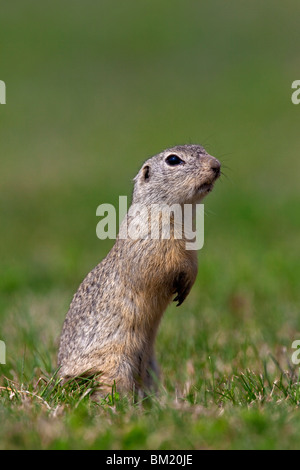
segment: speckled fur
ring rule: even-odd
[[[149,239],[122,239],[118,237],[113,247],[106,257],[84,279],[72,301],[63,326],[58,357],[61,377],[67,379],[86,374],[90,375],[102,373],[100,380],[103,392],[110,390],[115,380],[118,391],[127,392],[151,389],[154,375],[158,375],[158,369],[154,355],[154,341],[161,318],[167,306],[177,293],[176,299],[180,304],[186,298],[195,280],[197,273],[197,252],[185,250],[185,239],[153,240]],[[146,161],[134,180],[133,203],[154,204],[194,204],[200,202],[210,189],[219,175],[220,165],[217,159],[207,154],[203,147],[196,145],[184,145],[165,150]],[[183,160],[182,164],[170,167],[165,160],[171,154],[175,154]],[[204,183],[212,184],[209,190],[199,188]]]

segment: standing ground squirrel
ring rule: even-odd
[[[63,326],[58,357],[61,377],[66,380],[80,376],[99,374],[100,389],[104,392],[110,391],[114,381],[118,391],[125,392],[148,390],[153,386],[158,370],[154,355],[154,342],[158,327],[163,313],[172,299],[181,304],[187,296],[195,280],[197,273],[197,251],[186,249],[186,237],[175,238],[174,218],[169,223],[173,224],[173,231],[169,239],[151,239],[148,220],[145,221],[143,236],[137,239],[117,237],[115,244],[104,260],[92,270],[82,282],[72,301]],[[167,149],[147,160],[135,178],[132,204],[142,204],[148,208],[154,204],[160,207],[191,204],[193,208],[212,190],[214,182],[220,175],[220,162],[208,154],[201,145],[183,145]],[[130,223],[130,208],[121,226],[120,233],[124,223]],[[157,218],[156,225],[162,220]]]

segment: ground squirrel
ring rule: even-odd
[[[147,235],[137,239],[121,239],[119,234],[113,247],[106,257],[85,278],[73,298],[63,326],[58,357],[61,377],[66,380],[78,376],[100,374],[101,389],[105,392],[110,390],[114,382],[118,391],[124,392],[149,390],[153,386],[158,370],[154,354],[154,342],[158,327],[163,313],[172,299],[181,304],[189,293],[197,274],[197,252],[193,250],[186,250],[186,238],[176,239],[173,231],[169,239],[152,239]],[[134,187],[132,205],[141,203],[148,207],[152,204],[165,205],[182,204],[190,204],[194,207],[212,190],[214,182],[220,176],[220,162],[208,154],[201,145],[183,145],[167,149],[147,160],[134,179]],[[130,218],[130,210],[125,218],[127,222]]]

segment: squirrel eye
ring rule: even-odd
[[[167,156],[166,160],[165,160],[168,165],[173,166],[177,165],[182,164],[185,162],[176,155],[174,154]]]

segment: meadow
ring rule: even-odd
[[[284,3],[274,0],[243,2],[214,0],[210,2],[179,1],[71,2],[54,0],[46,5],[34,0],[14,1],[1,6],[0,29],[0,79],[6,83],[6,104],[0,105],[0,197],[1,219],[0,244],[0,340],[6,344],[6,364],[0,364],[0,449],[298,449],[300,437],[300,397],[299,366],[292,361],[292,342],[300,339],[300,227],[299,206],[300,142],[299,138],[300,106],[291,103],[292,82],[300,78],[299,50],[299,3],[293,0]],[[73,295],[85,275],[106,255],[114,241],[96,238],[96,208],[103,203],[117,204],[120,195],[132,196],[133,179],[144,160],[169,146],[198,142],[221,161],[223,174],[205,203],[205,245],[199,253],[199,274],[191,293],[181,307],[170,305],[162,321],[156,345],[162,376],[159,393],[145,402],[134,403],[115,391],[99,404],[90,399],[94,384],[92,379],[62,387],[58,379],[56,357],[61,326]]]

